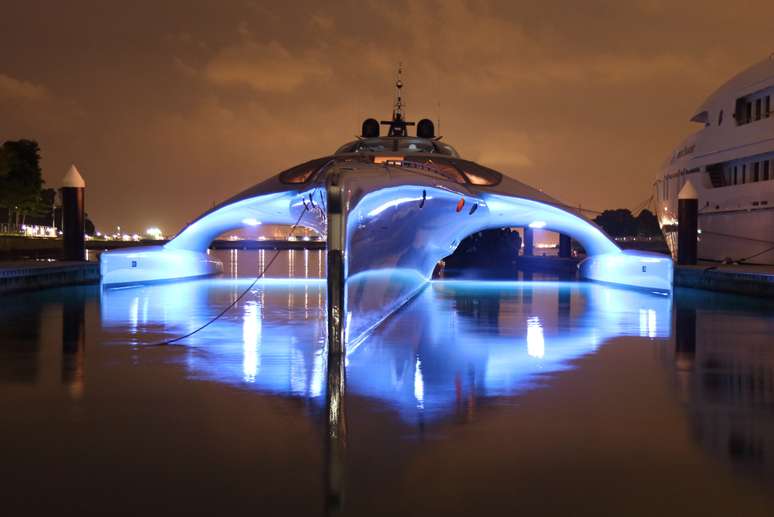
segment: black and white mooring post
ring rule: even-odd
[[[689,179],[685,184],[678,194],[678,265],[693,265],[697,264],[698,220],[698,193]]]
[[[62,203],[63,249],[63,260],[70,261],[85,261],[85,217],[84,200],[85,182],[75,166],[71,165],[62,181],[61,193]]]

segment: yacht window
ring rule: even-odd
[[[742,184],[746,183],[746,164],[744,164],[742,165],[741,176],[741,182]]]
[[[459,160],[457,164],[458,166],[463,172],[469,182],[474,185],[485,186],[493,186],[499,184],[502,179],[502,175],[494,170],[481,166],[473,162]]]
[[[752,103],[753,102],[750,101],[746,102],[746,108],[745,117],[746,123],[750,123],[752,120]]]
[[[760,98],[755,101],[755,120],[760,120],[761,118],[761,100]]]
[[[721,125],[723,121],[723,110],[721,109],[718,116],[718,125]]]
[[[402,139],[398,141],[398,146],[399,150],[403,151],[414,152],[431,153],[435,152],[435,149],[431,142],[424,141],[418,140],[404,140]]]
[[[319,169],[331,159],[327,157],[310,161],[280,173],[280,182],[288,184],[296,184],[305,183],[311,179]]]
[[[416,153],[426,153],[439,154],[452,157],[456,157],[457,153],[451,146],[444,144],[439,144],[430,140],[425,139],[403,138],[370,138],[360,140],[346,144],[337,150],[335,154],[350,153],[372,153],[393,152]]]
[[[752,179],[753,182],[758,182],[759,180],[759,172],[760,162],[754,162],[753,164]]]
[[[738,182],[738,167],[736,166],[734,166],[733,175],[733,183],[735,186]]]
[[[770,116],[771,112],[771,108],[770,95],[765,96],[765,117],[767,118]]]
[[[408,167],[415,168],[426,173],[437,175],[447,180],[461,184],[465,184],[465,178],[457,168],[452,164],[443,159],[415,157],[406,156],[402,163],[402,167]]]
[[[768,181],[769,179],[769,160],[764,160],[763,163],[763,169],[762,180],[764,181]]]

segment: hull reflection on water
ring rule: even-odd
[[[438,418],[459,412],[461,400],[512,395],[540,384],[543,376],[570,368],[573,360],[594,351],[608,339],[618,336],[666,337],[670,331],[671,297],[586,283],[558,282],[440,282],[431,284],[411,304],[346,353],[348,393],[381,399],[397,409],[406,420]],[[185,361],[192,377],[215,380],[269,392],[320,400],[325,393],[325,365],[324,284],[318,280],[267,280],[260,282],[229,314],[183,343],[192,346]],[[215,314],[243,290],[250,280],[221,279],[103,291],[102,315],[105,331],[128,329],[137,343],[190,331]]]
[[[183,342],[191,348],[185,360],[191,376],[247,386],[264,391],[289,395],[316,398],[324,394],[324,284],[322,280],[267,279],[259,282],[232,310],[214,323]],[[132,343],[141,345],[153,343],[190,332],[214,317],[253,282],[249,279],[206,279],[180,283],[151,285],[128,289],[105,289],[102,294],[102,328],[113,342],[119,342],[128,328]]]
[[[675,345],[668,357],[674,376],[677,392],[690,420],[693,439],[713,455],[739,468],[770,480],[774,478],[774,349],[771,338],[774,333],[773,303],[767,301],[689,290],[678,291],[675,297]]]
[[[539,385],[546,375],[572,368],[572,360],[593,352],[609,338],[629,335],[659,338],[668,337],[671,318],[671,298],[664,296],[585,283],[563,282],[451,282],[435,282],[395,318],[389,321],[349,354],[348,385],[349,392],[385,400],[396,408],[406,420],[427,420],[455,413],[467,413],[475,399],[513,395]]]

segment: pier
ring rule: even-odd
[[[32,290],[70,285],[99,283],[100,271],[98,262],[64,261],[53,262],[43,261],[35,262],[25,261],[23,262],[10,262],[0,263],[0,294],[19,291]]]
[[[674,283],[675,287],[684,287],[762,297],[774,297],[774,266],[748,265],[728,265],[707,262],[694,265],[675,265]]]

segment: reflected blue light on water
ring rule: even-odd
[[[571,368],[574,360],[593,352],[607,341],[618,336],[646,336],[650,338],[663,338],[669,336],[671,319],[671,300],[667,297],[587,283],[559,282],[451,282],[436,282],[401,312],[370,335],[350,357],[347,372],[350,392],[380,399],[398,411],[405,420],[410,421],[420,418],[425,421],[458,411],[470,401],[509,396],[540,386],[553,375]]]
[[[544,384],[550,377],[573,367],[573,362],[618,336],[634,336],[650,339],[668,337],[671,324],[671,297],[589,283],[563,282],[491,282],[449,281],[432,283],[409,304],[377,328],[347,354],[347,392],[376,399],[408,421],[438,419],[458,412],[472,402],[517,394]],[[261,280],[227,315],[180,345],[186,351],[184,359],[175,354],[173,359],[184,363],[190,378],[219,382],[247,389],[309,399],[316,405],[322,404],[325,391],[325,283],[318,279]],[[108,342],[119,343],[128,327],[131,343],[138,346],[189,332],[217,314],[252,282],[248,279],[211,279],[181,283],[103,290],[101,303],[102,325]]]

